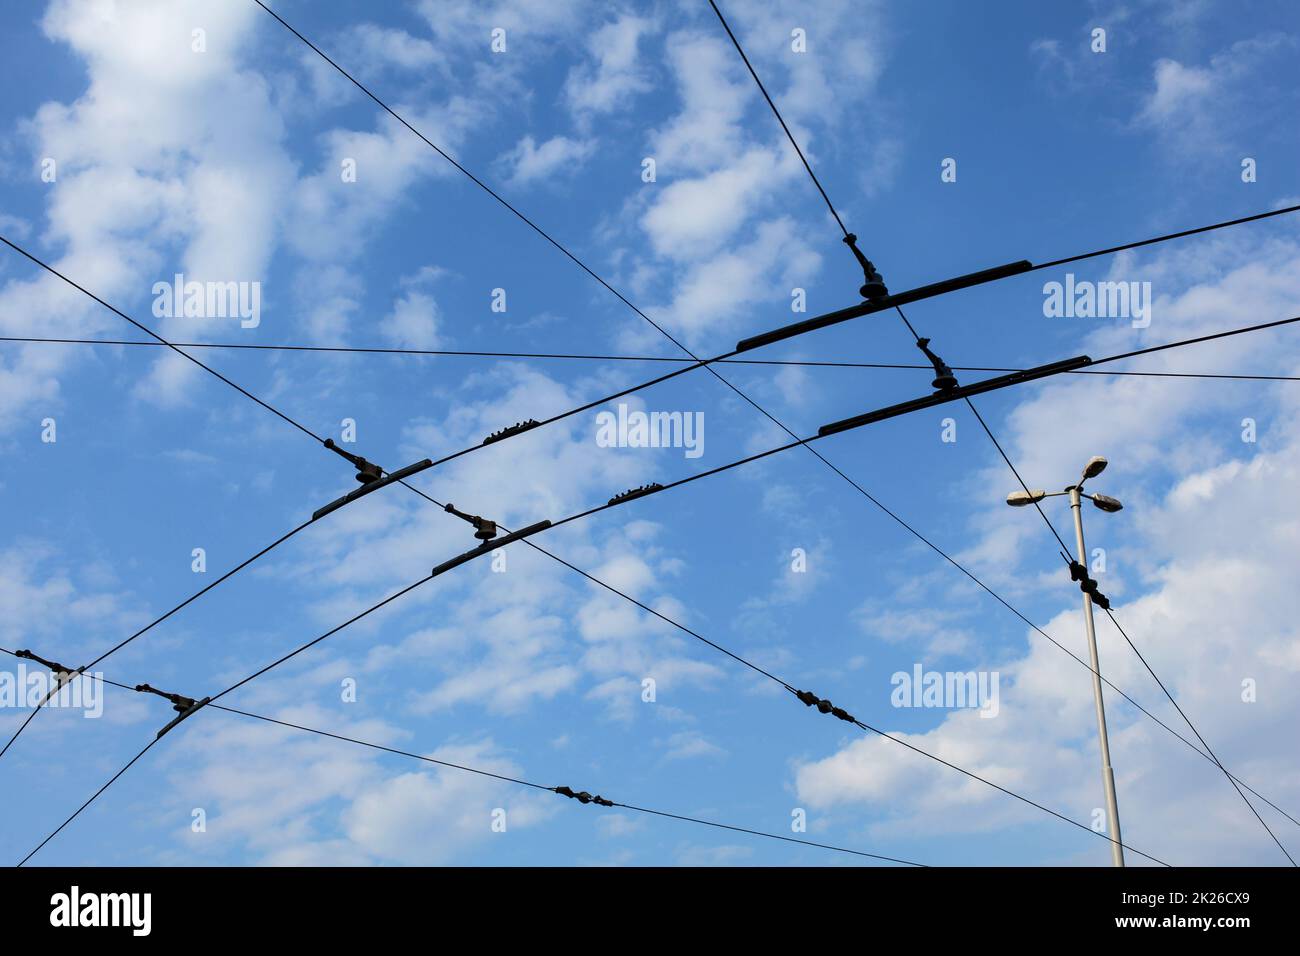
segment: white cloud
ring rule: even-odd
[[[1257,124],[1265,116],[1291,114],[1297,101],[1294,91],[1273,83],[1277,68],[1294,59],[1297,39],[1288,35],[1272,34],[1238,42],[1211,57],[1207,65],[1189,65],[1166,57],[1156,61],[1153,72],[1154,87],[1144,99],[1134,120],[1138,127],[1156,130],[1181,150],[1192,152],[1217,151],[1231,144],[1240,133],[1245,116]]]
[[[579,119],[624,108],[633,97],[652,88],[649,72],[638,62],[638,46],[642,38],[655,27],[650,19],[623,13],[615,20],[594,31],[589,37],[587,46],[592,62],[571,68],[565,84],[564,93],[569,107]]]
[[[439,326],[440,312],[437,302],[432,295],[426,292],[411,290],[395,301],[393,309],[380,323],[380,330],[385,339],[397,347],[417,349],[436,349],[439,344]]]
[[[596,145],[593,140],[574,140],[564,136],[555,136],[538,146],[531,135],[526,135],[508,152],[498,159],[498,165],[508,171],[509,182],[516,186],[533,184],[543,180],[551,180],[575,173],[593,153]]]
[[[439,61],[438,49],[429,41],[415,36],[403,30],[370,24],[363,24],[352,30],[352,39],[363,62],[369,65],[372,71],[387,66],[409,71],[418,71]]]

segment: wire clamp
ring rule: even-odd
[[[624,492],[620,493],[609,499],[608,504],[613,505],[618,504],[651,494],[663,490],[664,486],[661,484],[652,482],[645,485],[630,489]]]
[[[1088,576],[1086,566],[1063,555],[1068,562],[1072,580],[1079,582],[1081,591],[1090,596],[1094,603],[1106,611],[1110,608],[1110,603],[1107,597],[1099,590],[1097,581]]]
[[[324,447],[333,451],[353,464],[357,470],[356,480],[364,485],[379,480],[384,476],[382,467],[363,458],[352,454],[340,448],[330,437],[324,440]]]
[[[475,529],[474,537],[480,541],[482,546],[486,546],[497,534],[498,529],[495,522],[476,515],[472,515],[459,511],[450,502],[443,507],[446,512],[453,514],[474,525]]]
[[[841,720],[852,723],[856,723],[856,718],[843,709],[835,706],[828,700],[819,698],[810,691],[795,690],[791,688],[787,688],[801,701],[808,707],[816,707],[822,714],[829,714]]]
[[[158,732],[156,736],[160,738],[183,720],[210,702],[212,698],[206,697],[198,701],[182,695],[165,692],[146,683],[138,685],[134,688],[138,692],[144,692],[154,694],[170,701],[178,715]]]
[[[48,669],[54,674],[59,688],[61,688],[74,677],[84,672],[86,666],[71,668],[54,661],[47,660],[26,649],[20,649],[15,652],[15,656],[35,661]]]
[[[916,342],[917,347],[921,349],[935,369],[936,376],[931,385],[940,392],[948,392],[956,389],[959,384],[950,367],[928,347],[931,340],[927,338],[918,338]]]
[[[505,439],[540,426],[540,422],[530,418],[492,433],[482,441],[482,445],[488,445]]]
[[[594,803],[601,806],[610,807],[614,806],[613,802],[606,799],[599,795],[594,796],[588,792],[584,791],[576,792],[566,786],[562,786],[553,788],[556,793],[578,801],[583,804]]]
[[[855,234],[849,233],[842,240],[849,246],[859,263],[864,273],[865,283],[859,290],[863,298],[869,300],[876,300],[886,298],[889,294],[883,279],[874,266],[859,249],[856,243],[857,239]]]

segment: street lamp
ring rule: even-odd
[[[1111,764],[1093,614],[1093,596],[1085,589],[1083,596],[1085,627],[1089,650],[1103,773],[1103,782],[1107,806],[1107,820],[1111,844],[1113,866],[1124,867],[1123,850],[1113,771]],[[1068,495],[1074,519],[1079,565],[1086,568],[1087,560],[1081,514],[1081,499],[1087,497],[1102,511],[1112,513],[1120,511],[1123,506],[1119,500],[1103,494],[1086,494],[1083,490],[1084,482],[1099,475],[1109,463],[1104,457],[1093,456],[1084,467],[1081,480],[1059,492],[1049,493],[1042,490],[1022,490],[1009,494],[1006,499],[1007,505],[1021,507],[1036,503],[1048,497]]]

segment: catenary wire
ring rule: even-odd
[[[226,705],[209,702],[206,706],[225,712],[351,744],[439,766],[547,792],[556,792],[556,788],[503,774],[395,748],[358,738],[264,715]],[[756,836],[888,862],[918,867],[927,865],[905,859],[791,837],[695,817],[687,816],[612,800],[611,805],[638,812]],[[59,831],[70,822],[150,748],[146,747],[89,801],[61,826]],[[124,690],[135,691],[133,686],[100,677],[103,682]],[[58,832],[57,830],[19,864],[25,863]],[[11,651],[0,647],[2,652],[17,656]]]
[[[413,349],[373,347],[317,346],[283,344],[172,342],[178,347],[189,348],[395,355],[442,357],[473,357],[528,360],[576,360],[692,364],[693,359],[671,356],[582,354]],[[787,359],[775,360],[721,358],[715,360],[717,364],[792,367],[891,370],[928,370],[930,365],[900,363],[881,363]],[[1260,381],[1300,381],[1300,376],[1198,372],[1173,372],[1070,369],[1064,374]],[[130,340],[0,336],[0,342],[39,344],[68,344],[124,346],[165,347],[162,343]],[[955,366],[949,366],[955,371],[1016,372],[1025,369],[1000,366]]]
[[[714,0],[709,0],[711,6],[815,185],[845,236],[849,234],[834,206],[774,102],[751,64],[740,43]],[[1202,736],[1176,702],[1163,683],[1119,625],[1110,610],[1105,610],[1154,679],[1182,716],[1214,762],[1225,774],[1243,800],[1294,867],[1295,862],[1277,837],[1212,751]],[[971,399],[967,396],[963,399],[1004,461],[1033,503],[1044,523],[1061,547],[1063,560],[1068,561],[1069,548],[1032,494],[1020,473]],[[900,305],[894,308],[919,347],[926,344],[912,325]],[[1064,264],[1069,259],[1054,264]]]

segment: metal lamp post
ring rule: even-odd
[[[1119,813],[1109,747],[1094,621],[1092,596],[1085,590],[1083,594],[1084,620],[1090,660],[1107,810],[1107,818],[1113,866],[1124,867],[1124,861]],[[1100,474],[1109,462],[1099,456],[1090,459],[1084,469],[1081,480],[1060,492],[1050,494],[1043,490],[1014,492],[1007,496],[1007,504],[1018,507],[1036,503],[1047,497],[1068,495],[1074,519],[1079,564],[1086,568],[1087,558],[1081,513],[1081,500],[1087,496],[1101,510],[1114,513],[1122,509],[1122,503],[1106,495],[1083,493],[1084,482]]]

